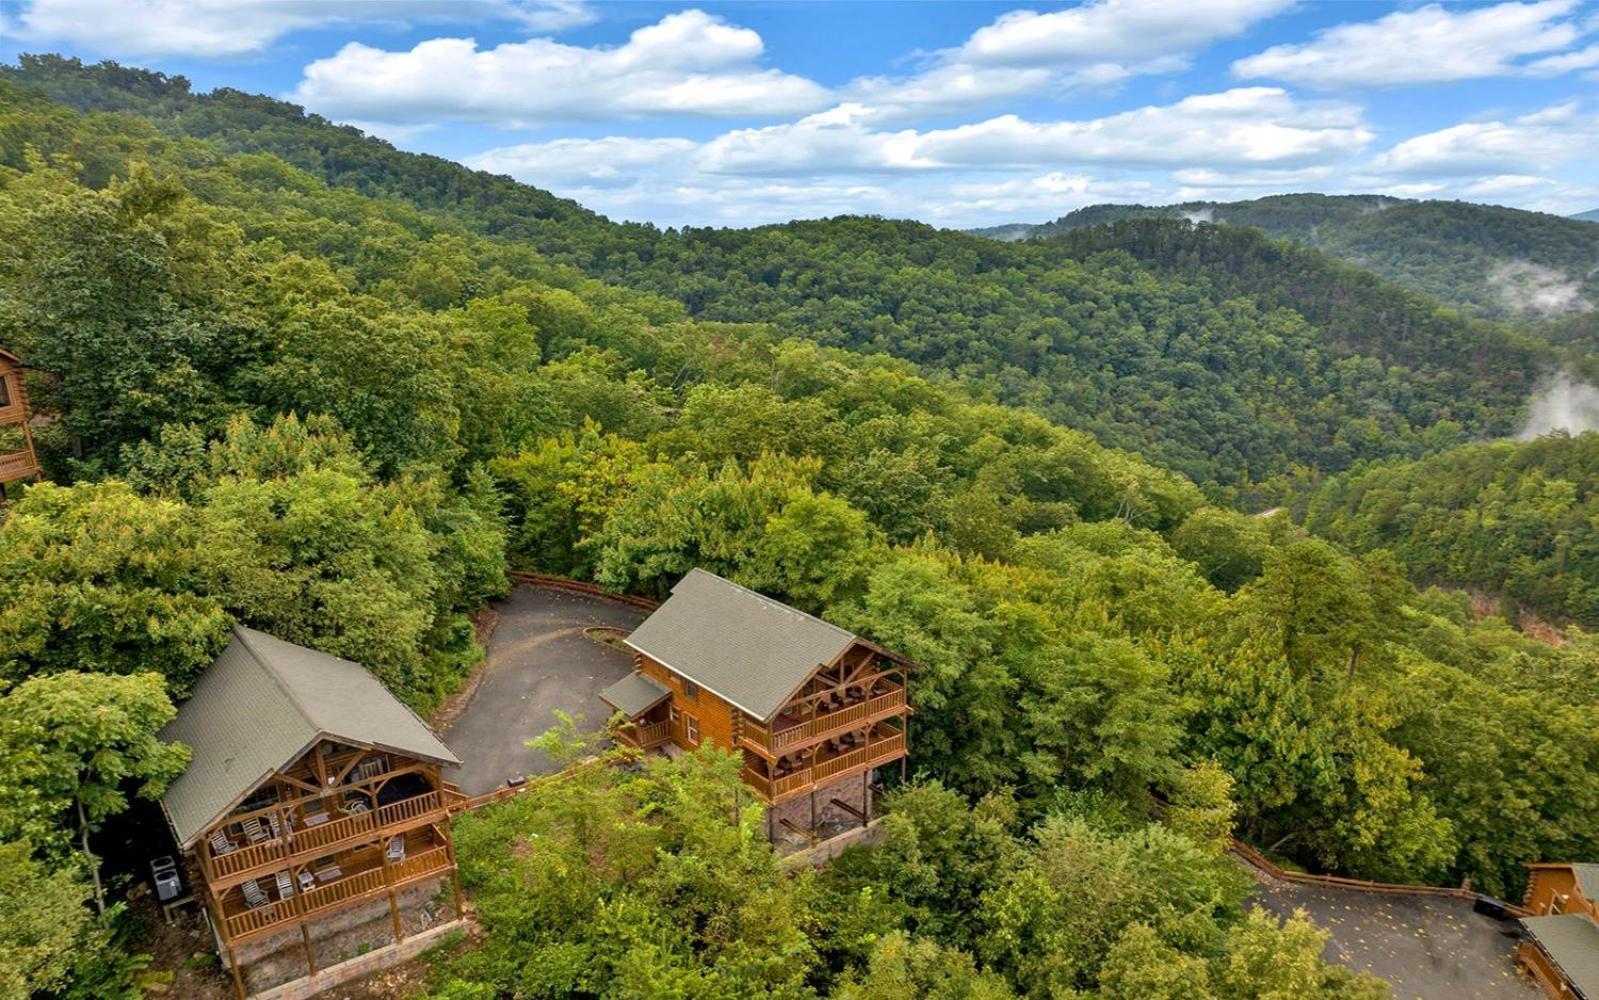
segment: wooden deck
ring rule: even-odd
[[[0,455],[0,482],[5,482],[37,475],[39,471],[33,452],[29,450],[24,450]]]
[[[214,856],[207,844],[198,849],[209,883],[218,893],[252,878],[332,854],[367,841],[388,836],[447,818],[447,804],[438,791],[424,794],[392,803],[373,811],[348,814],[307,829],[295,829],[283,836],[244,846],[224,854]]]
[[[906,710],[906,691],[902,686],[885,693],[837,710],[822,712],[811,719],[785,726],[774,724],[771,731],[746,720],[740,734],[740,743],[765,757],[772,757],[902,713]]]
[[[385,867],[384,849],[376,844],[336,856],[340,875],[303,891],[291,874],[293,892],[286,898],[281,898],[273,874],[256,880],[272,902],[254,909],[246,905],[242,892],[228,892],[222,904],[227,939],[236,945],[304,918],[313,918],[329,910],[384,896],[390,890],[448,871],[453,865],[447,844],[425,829],[406,836],[406,858]]]
[[[769,777],[748,766],[743,771],[744,782],[769,804],[774,804],[854,775],[858,772],[896,760],[906,755],[906,741],[904,732],[900,731],[841,754],[822,758],[815,764],[779,777]]]

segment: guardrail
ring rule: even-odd
[[[1275,864],[1251,846],[1235,838],[1230,838],[1231,850],[1249,865],[1276,879],[1295,883],[1336,889],[1394,895],[1412,895],[1454,898],[1475,902],[1483,897],[1475,891],[1462,887],[1442,887],[1387,883],[1337,876],[1312,874],[1287,870]],[[1532,915],[1532,911],[1523,906],[1495,901],[1505,912],[1518,917]]]
[[[515,570],[506,572],[507,577],[515,582],[541,586],[610,599],[646,610],[653,611],[660,607],[662,602],[641,596],[622,594],[610,591],[596,584],[564,577]]]

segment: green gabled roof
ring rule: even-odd
[[[1586,914],[1563,914],[1522,918],[1521,922],[1527,933],[1560,970],[1580,998],[1599,1000],[1599,923]]]
[[[705,571],[694,568],[673,587],[670,598],[626,639],[628,645],[760,720],[770,719],[815,670],[832,663],[858,640],[852,633]]]
[[[670,696],[670,690],[651,677],[638,672],[634,672],[606,688],[598,695],[602,701],[628,718],[633,719],[659,704]]]
[[[191,764],[162,797],[163,807],[180,845],[185,848],[274,772],[295,762],[322,739],[384,749],[445,765],[461,763],[430,729],[358,664],[238,626],[229,645],[200,678],[194,693],[160,734],[164,740],[181,742],[192,748]]]

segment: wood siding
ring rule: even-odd
[[[740,714],[738,710],[715,694],[691,682],[643,654],[635,654],[635,665],[638,670],[661,683],[671,691],[671,726],[672,742],[691,750],[709,739],[724,750],[735,748]],[[690,739],[690,718],[697,725],[698,739]]]
[[[1586,913],[1599,919],[1599,907],[1583,893],[1583,888],[1571,867],[1564,865],[1534,865],[1530,869],[1530,880],[1523,904],[1536,915]]]

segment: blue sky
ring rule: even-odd
[[[1373,192],[1491,202],[1564,214],[1599,207],[1599,4],[1573,0],[1440,4],[1266,0],[1094,0],[1080,4],[938,3],[601,3],[567,0],[0,0],[0,58],[50,50],[184,74],[202,91],[222,85],[284,97],[335,120],[357,124],[407,149],[432,152],[556,191],[612,216],[667,224],[740,225],[863,211],[957,226],[1048,220],[1087,203],[1245,198],[1288,191]]]

